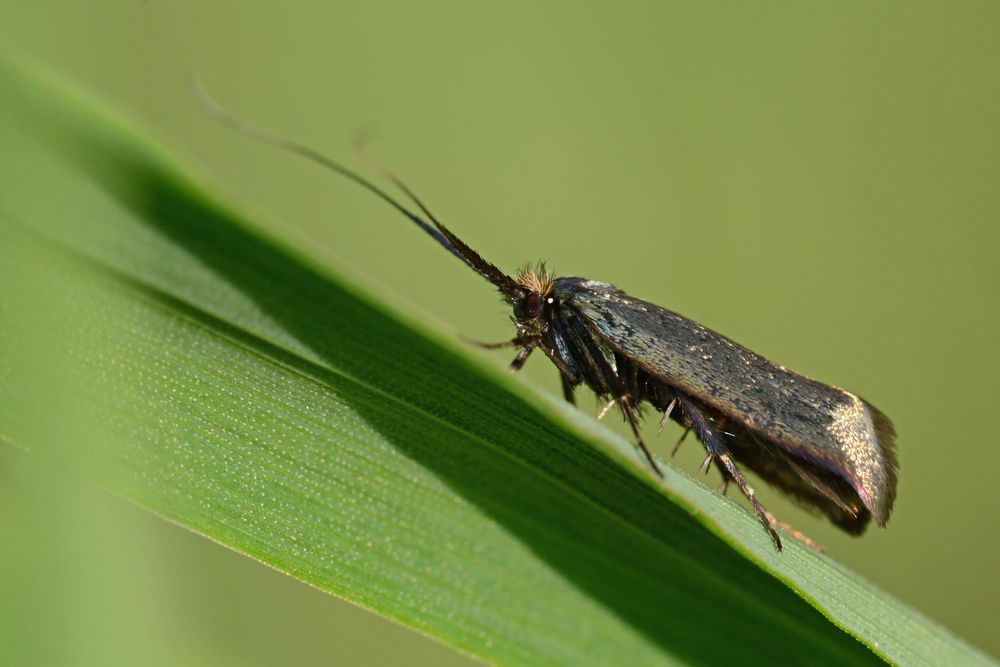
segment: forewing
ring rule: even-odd
[[[635,298],[606,283],[575,278],[559,278],[555,284],[560,307],[572,309],[605,343],[663,382],[693,396],[735,420],[756,435],[848,480],[880,526],[884,524],[891,510],[896,482],[892,424],[883,414],[852,393],[816,381],[779,366],[714,331],[676,313]]]

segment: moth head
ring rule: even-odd
[[[525,266],[515,275],[514,280],[519,289],[511,300],[514,306],[515,318],[520,322],[526,323],[542,319],[549,312],[555,304],[554,287],[553,277],[544,264],[540,263],[535,267]]]

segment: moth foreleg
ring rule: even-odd
[[[538,337],[524,337],[518,336],[511,340],[494,343],[488,343],[465,338],[468,342],[481,348],[490,350],[514,347],[522,347],[510,365],[510,370],[515,372],[521,370],[524,364],[531,353],[540,343]]]
[[[708,452],[710,459],[714,460],[736,484],[750,503],[759,521],[769,533],[778,551],[782,551],[782,543],[772,524],[772,517],[763,507],[757,499],[754,491],[735,464],[728,449],[723,442],[719,433],[704,412],[692,401],[685,397],[680,397],[680,406],[683,413],[690,422],[692,428],[704,444]]]
[[[493,343],[489,343],[475,340],[468,338],[463,335],[462,338],[467,342],[483,349],[491,350],[508,348],[513,347],[521,347],[526,345],[534,339],[528,338],[517,337],[511,340]]]
[[[530,340],[525,345],[511,362],[509,367],[512,372],[519,372],[538,343],[534,340]]]

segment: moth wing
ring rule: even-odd
[[[554,283],[561,306],[571,309],[608,345],[655,378],[694,397],[736,421],[760,439],[777,446],[789,455],[845,478],[879,525],[883,525],[891,512],[896,486],[895,434],[889,419],[855,394],[818,382],[775,364],[718,333],[676,313],[631,296],[606,283],[575,278],[559,278]]]

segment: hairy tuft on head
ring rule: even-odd
[[[539,262],[533,269],[529,263],[521,268],[515,276],[515,282],[520,286],[529,291],[537,293],[544,297],[550,296],[554,290],[554,276],[547,268],[544,262]]]

